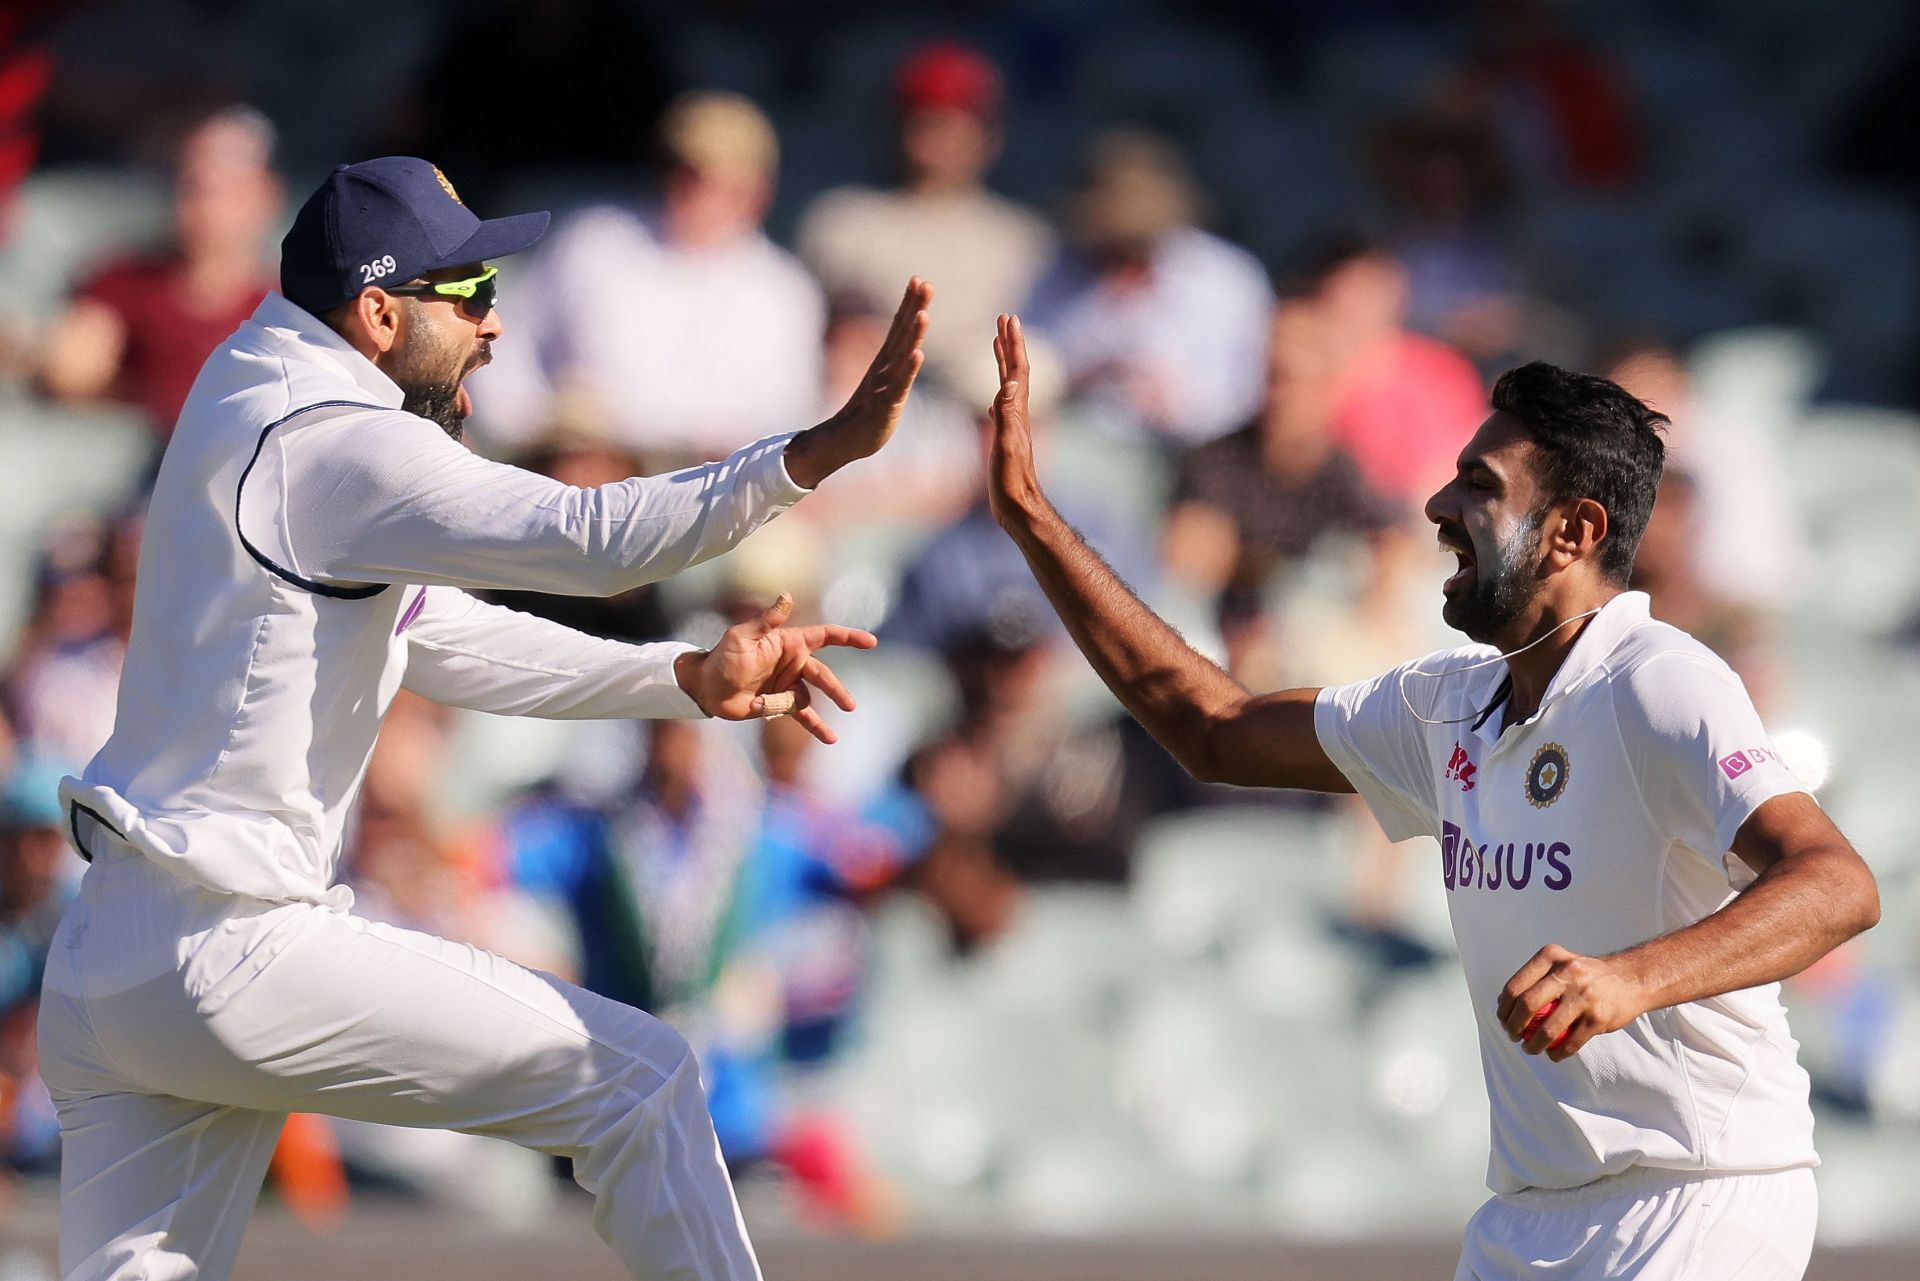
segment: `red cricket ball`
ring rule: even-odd
[[[1522,1030],[1520,1040],[1523,1045],[1532,1035],[1552,1014],[1558,1005],[1558,998],[1550,1000],[1535,1013]],[[1571,1027],[1564,1031],[1546,1048],[1551,1050],[1559,1047],[1571,1034]]]

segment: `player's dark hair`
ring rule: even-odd
[[[1543,504],[1589,498],[1597,502],[1608,512],[1608,531],[1597,548],[1598,566],[1607,577],[1624,586],[1629,580],[1635,555],[1650,516],[1663,470],[1664,446],[1660,433],[1670,421],[1612,381],[1536,361],[1508,371],[1495,383],[1491,407],[1518,420],[1541,451]]]

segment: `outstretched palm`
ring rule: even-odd
[[[932,297],[932,286],[916,276],[909,281],[886,337],[863,379],[837,417],[846,425],[852,437],[870,443],[864,452],[870,456],[885,444],[895,430],[924,359],[922,348],[929,322],[927,309]]]
[[[1000,387],[988,412],[992,428],[988,464],[989,500],[993,514],[1004,527],[1015,512],[1040,495],[1035,468],[1031,427],[1028,411],[1030,367],[1022,328],[1018,316],[1000,315],[993,347],[999,369]]]
[[[826,744],[838,738],[811,705],[815,688],[844,710],[854,711],[855,701],[831,670],[813,652],[831,645],[867,649],[878,643],[873,635],[862,630],[829,624],[795,627],[784,626],[793,609],[793,598],[785,592],[759,617],[729,628],[717,645],[699,661],[689,692],[705,713],[728,720],[745,720],[789,710],[798,722]]]
[[[932,287],[917,276],[910,280],[888,332],[865,376],[842,408],[824,422],[794,438],[785,451],[789,475],[802,486],[811,488],[846,464],[873,455],[889,441],[897,426],[924,358],[922,347],[929,324],[927,308],[932,298]]]

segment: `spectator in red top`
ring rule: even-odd
[[[285,193],[271,166],[273,128],[256,110],[235,106],[209,117],[186,134],[177,153],[172,241],[162,250],[116,260],[80,286],[68,311],[56,325],[42,359],[39,382],[46,393],[61,400],[118,400],[143,409],[162,442],[170,435],[182,403],[207,356],[252,314],[273,284],[266,267],[269,235],[280,217]]]
[[[1300,285],[1301,300],[1320,314],[1335,369],[1333,437],[1356,461],[1367,484],[1386,498],[1415,505],[1450,475],[1458,451],[1488,411],[1486,391],[1474,366],[1454,348],[1406,329],[1409,289],[1406,269],[1387,251],[1358,241],[1330,245],[1314,259]]]

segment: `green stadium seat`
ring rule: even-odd
[[[83,274],[119,253],[148,246],[166,233],[169,199],[165,183],[124,170],[75,168],[43,171],[23,183],[10,214],[9,237],[0,251],[0,313],[42,322],[58,315],[72,287]]]
[[[1158,960],[1127,891],[1113,886],[1049,885],[1029,888],[1009,931],[973,960],[976,982],[997,1002],[1044,1017],[1092,1035],[1107,1033],[1117,1024],[1129,996],[1151,978]]]
[[[1823,1162],[1818,1174],[1820,1207],[1818,1241],[1830,1247],[1914,1239],[1914,1155],[1916,1136],[1912,1125],[1870,1124],[1822,1116],[1815,1140]]]
[[[1498,994],[1469,993],[1460,967],[1450,963],[1395,982],[1371,1006],[1367,1014],[1363,1056],[1368,1112],[1395,1150],[1418,1155],[1440,1168],[1458,1171],[1473,1181],[1483,1176],[1488,1142],[1488,1112],[1474,1005],[1490,1005]]]
[[[1149,934],[1158,948],[1172,957],[1221,956],[1231,944],[1278,921],[1308,923],[1320,921],[1337,899],[1345,828],[1338,817],[1248,806],[1205,810],[1160,819],[1143,831],[1137,844],[1134,893]]]
[[[1018,1154],[1061,1137],[1099,1129],[1112,1123],[1105,1060],[1099,1045],[1085,1034],[1025,1010],[1013,1009],[977,989],[966,966],[953,966],[914,985],[912,993],[896,990],[868,1022],[866,1033],[840,1079],[839,1109],[850,1119],[879,1163],[911,1187],[938,1193],[990,1189],[1003,1180]]]
[[[1249,1189],[1259,1181],[1275,1153],[1289,1153],[1322,1125],[1356,1123],[1364,1116],[1360,1074],[1355,1069],[1358,1051],[1350,1015],[1280,1019],[1249,1005],[1218,975],[1184,968],[1170,973],[1144,992],[1129,1013],[1116,1047],[1115,1089],[1120,1111],[1165,1161],[1188,1177],[1215,1187]]]
[[[115,406],[69,407],[20,398],[0,400],[0,455],[7,463],[0,471],[0,642],[11,638],[22,623],[32,598],[31,578],[38,545],[48,525],[63,513],[77,510],[107,515],[127,499],[147,466],[152,449],[152,433],[137,413]]]
[[[1153,1158],[1132,1136],[1118,1129],[1093,1131],[1029,1146],[1016,1155],[995,1196],[1005,1220],[1023,1229],[1049,1234],[1192,1229],[1233,1214],[1234,1207],[1215,1190],[1199,1188]]]
[[[1920,605],[1920,418],[1908,413],[1854,406],[1832,406],[1814,412],[1782,443],[1818,571],[1808,584],[1809,606],[1866,631],[1882,633],[1910,620]]]

